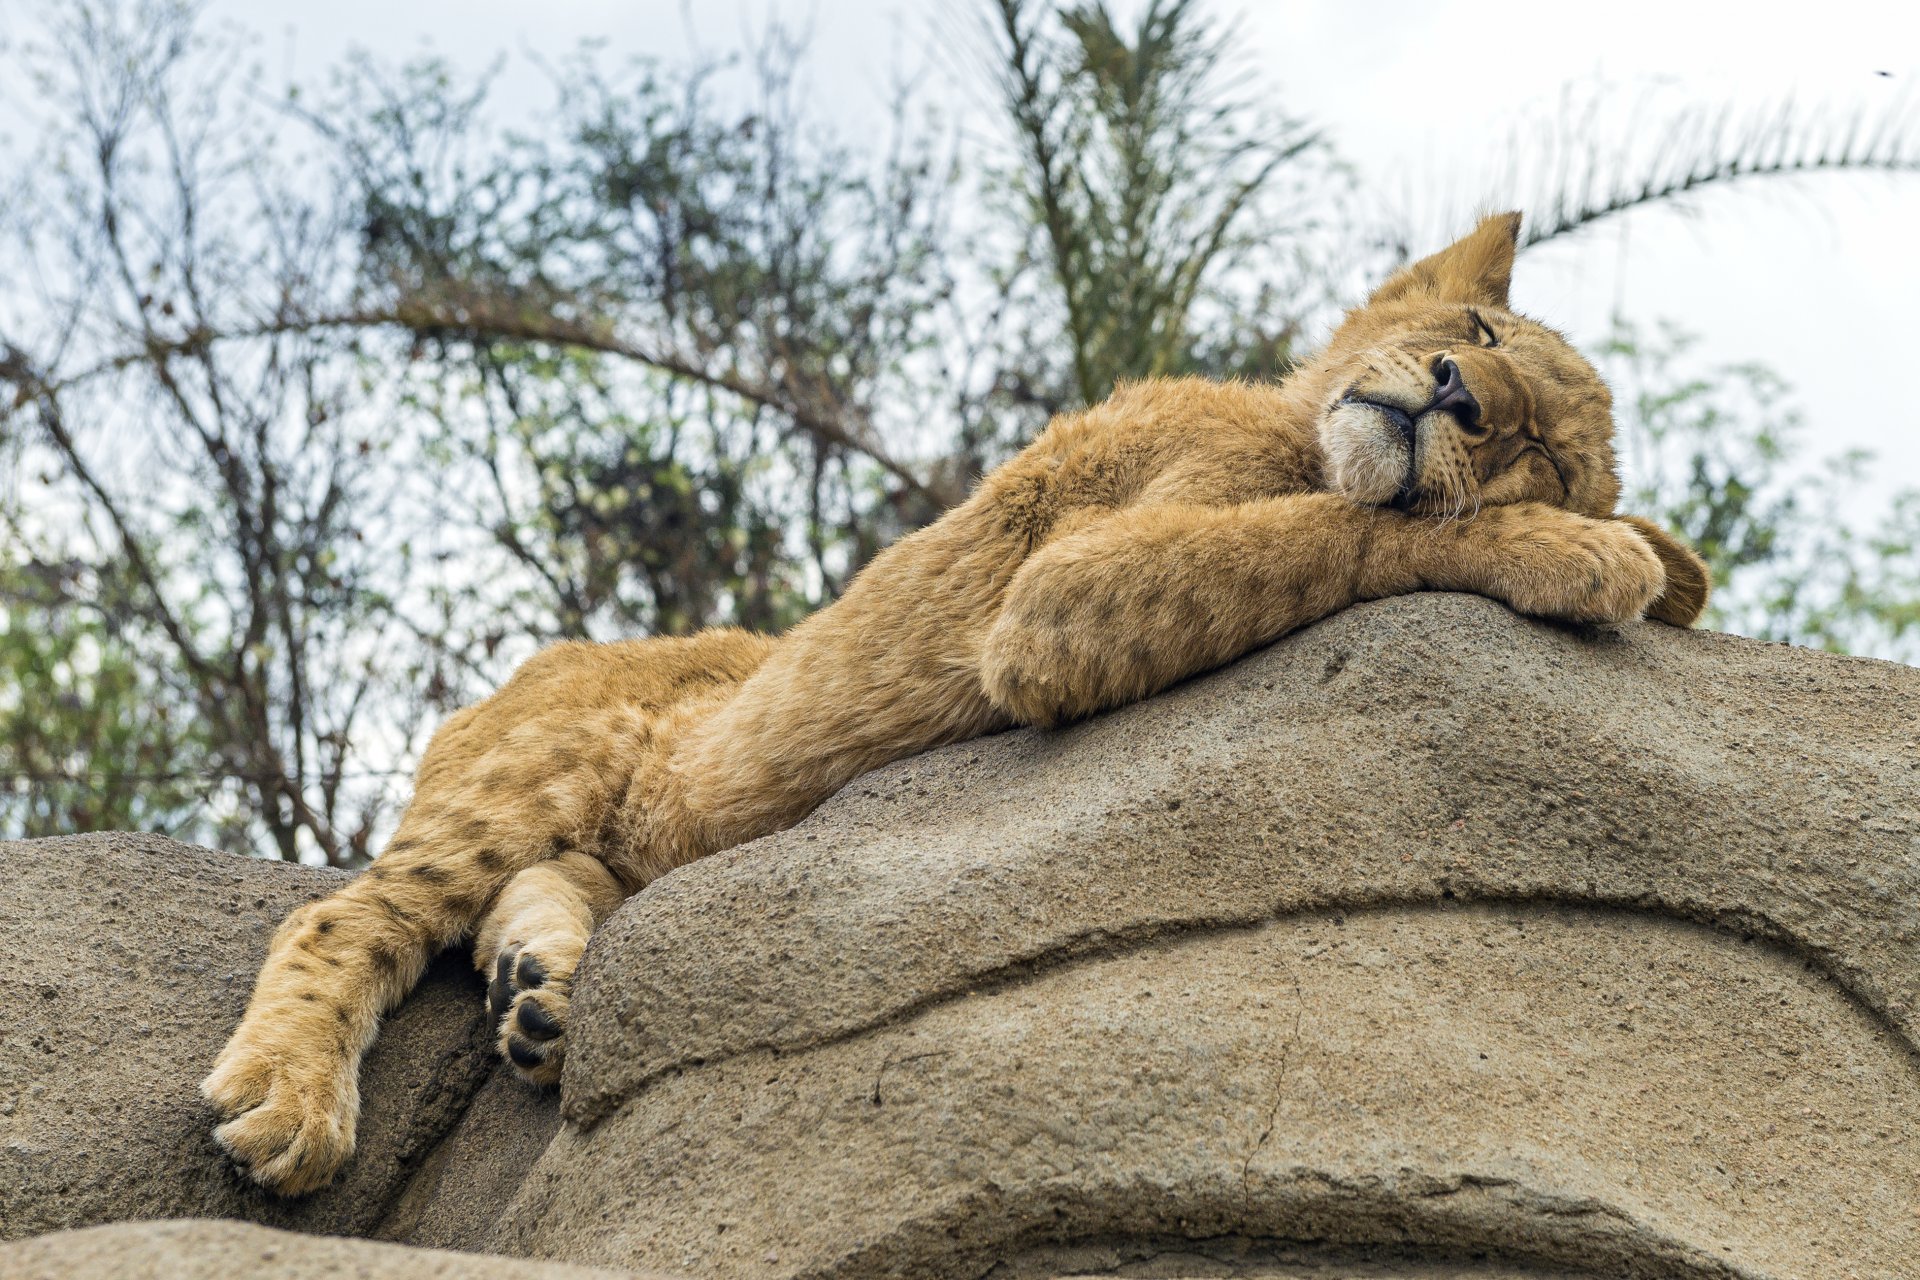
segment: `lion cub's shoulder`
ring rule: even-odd
[[[1036,544],[1088,510],[1120,509],[1143,501],[1218,505],[1319,488],[1322,468],[1310,417],[1282,386],[1181,376],[1122,383],[1106,401],[1085,410],[1059,414],[1026,450],[986,477],[975,499],[996,512],[996,522]]]
[[[1207,455],[1240,456],[1252,449],[1266,456],[1315,448],[1310,423],[1303,421],[1297,398],[1278,385],[1235,380],[1218,381],[1195,377],[1150,379],[1120,384],[1107,400],[1084,411],[1057,416],[1035,443],[1033,451],[1043,457],[1096,456],[1133,459],[1149,472],[1177,462]]]
[[[1322,487],[1322,457],[1310,409],[1297,394],[1280,385],[1239,380],[1218,381],[1186,376],[1124,385],[1109,402],[1113,413],[1151,441],[1157,466],[1148,484],[1163,498],[1205,504],[1230,503],[1261,497],[1311,491]]]

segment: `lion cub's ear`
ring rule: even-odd
[[[1522,217],[1517,211],[1485,217],[1472,233],[1437,253],[1416,262],[1393,275],[1372,294],[1368,305],[1423,297],[1434,302],[1505,307],[1508,303],[1511,276]]]
[[[1649,608],[1647,616],[1677,626],[1692,626],[1703,612],[1710,593],[1710,575],[1707,565],[1698,554],[1654,523],[1639,516],[1621,516],[1621,520],[1631,526],[1650,546],[1661,561],[1666,572],[1666,588]]]

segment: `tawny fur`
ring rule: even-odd
[[[474,935],[476,964],[491,976],[502,1049],[534,1081],[556,1081],[564,1055],[567,994],[588,934],[624,897],[673,867],[791,825],[859,773],[924,749],[1020,724],[1049,726],[1145,697],[1359,601],[1430,589],[1478,592],[1534,615],[1608,624],[1651,615],[1688,626],[1705,606],[1707,573],[1695,555],[1647,521],[1617,515],[1610,397],[1595,371],[1554,333],[1505,309],[1519,216],[1505,215],[1393,277],[1341,326],[1325,351],[1278,386],[1175,380],[1124,385],[1107,403],[1060,418],[953,512],[880,554],[840,599],[777,640],[734,630],[605,645],[563,644],[534,657],[494,696],[453,716],[432,739],[396,836],[370,871],[330,897],[293,913],[277,934],[244,1018],[202,1087],[224,1119],[217,1138],[256,1181],[289,1195],[324,1185],[353,1149],[359,1064],[383,1013],[403,997],[437,949]],[[1479,412],[1431,408],[1442,358],[1452,360]]]

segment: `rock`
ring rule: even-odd
[[[58,1232],[29,1241],[0,1247],[0,1276],[13,1280],[231,1280],[234,1276],[260,1280],[331,1280],[342,1275],[377,1280],[646,1280],[640,1273],[538,1263],[302,1234],[231,1222],[190,1220],[167,1222],[136,1222]]]
[[[1425,595],[1361,606],[1171,694],[1060,733],[1021,732],[959,745],[867,775],[795,829],[675,872],[632,901],[594,937],[576,996],[561,1128],[489,1247],[530,1256],[731,1276],[1048,1275],[1153,1266],[1276,1276],[1351,1260],[1401,1276],[1481,1258],[1502,1274],[1744,1276],[1920,1273],[1920,1040],[1920,670],[1648,625],[1592,635],[1527,621],[1479,598]]]
[[[333,875],[209,855],[148,838],[104,837],[0,846],[0,902],[23,927],[26,971],[0,1030],[0,1236],[134,1217],[207,1215],[519,1255],[512,1263],[204,1223],[140,1224],[52,1235],[0,1251],[0,1274],[541,1274],[549,1262],[661,1270],[713,1278],[1202,1275],[1420,1280],[1920,1276],[1920,670],[1648,625],[1590,634],[1525,620],[1477,597],[1423,595],[1358,607],[1168,695],[1059,733],[1015,732],[938,751],[864,776],[796,829],[676,871],[627,904],[592,940],[576,993],[561,1107],[490,1073],[476,981],[454,955],[390,1022],[363,1078],[362,1148],[341,1187],[296,1205],[267,1200],[230,1181],[193,1088],[236,1018],[274,922]]]
[[[440,1243],[453,1243],[448,1210],[423,1186],[408,1190],[420,1168],[444,1176],[453,1154],[437,1147],[496,1069],[482,1015],[483,987],[461,953],[441,957],[413,998],[389,1019],[363,1073],[364,1109],[357,1152],[339,1184],[303,1201],[279,1201],[236,1177],[210,1138],[212,1117],[197,1095],[198,1082],[241,1014],[272,930],[292,907],[331,890],[345,873],[232,857],[149,836],[100,835],[0,844],[0,912],[12,923],[16,976],[0,1032],[0,1239],[130,1218],[220,1216],[330,1233],[373,1234],[405,1200],[408,1219],[442,1222]],[[553,1105],[528,1096],[492,1115],[491,1150],[461,1149],[454,1186],[489,1188],[503,1205],[554,1126]]]
[[[505,1206],[513,1200],[523,1179],[544,1151],[560,1124],[557,1102],[551,1093],[533,1090],[503,1067],[490,1076],[452,1130],[422,1165],[398,1200],[388,1209],[377,1233],[380,1238],[451,1249],[471,1249],[491,1238]]]

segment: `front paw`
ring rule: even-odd
[[[244,1027],[231,1040],[199,1088],[223,1120],[213,1135],[243,1174],[269,1190],[288,1197],[306,1194],[327,1184],[354,1150],[359,1101],[356,1074],[351,1064],[339,1061],[335,1040],[284,1033],[263,1037]]]
[[[489,1012],[498,1025],[497,1040],[499,1051],[522,1078],[540,1087],[558,1086],[565,1060],[570,981],[573,959],[543,958],[536,945],[503,947],[496,960],[488,994]]]
[[[1099,704],[1086,693],[1094,684],[1085,661],[1068,639],[1068,626],[1058,618],[1036,625],[1018,617],[1010,606],[992,627],[983,650],[980,670],[983,688],[992,704],[1017,724],[1043,728],[1057,727],[1097,711]]]
[[[1070,719],[1068,691],[1040,665],[1028,667],[1000,652],[991,652],[983,670],[983,683],[990,701],[1016,723],[1041,728],[1057,727]]]
[[[1642,619],[1667,586],[1662,562],[1645,540],[1623,523],[1573,518],[1525,530],[1499,554],[1493,592],[1522,613],[1590,624],[1613,625]]]

